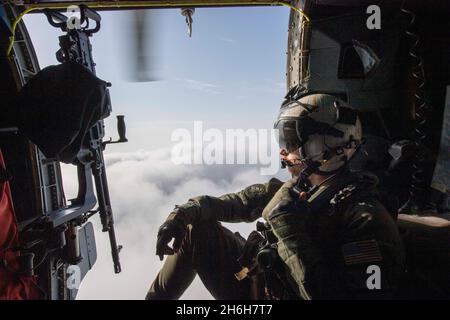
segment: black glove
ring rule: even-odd
[[[157,236],[156,253],[162,262],[164,255],[172,255],[180,249],[181,245],[186,233],[186,227],[183,222],[176,219],[170,219],[163,223],[159,228]],[[168,245],[172,238],[174,238],[173,245],[171,249]]]

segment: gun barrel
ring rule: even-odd
[[[108,230],[111,246],[111,251],[114,267],[114,271],[116,274],[121,272],[121,266],[120,261],[119,254],[121,247],[118,246],[117,243],[115,235],[115,231],[113,227],[112,227]]]
[[[111,250],[115,273],[121,273],[121,268],[119,254],[120,249],[117,243],[115,235],[114,223],[109,194],[107,179],[104,164],[102,151],[98,150],[97,158],[94,162],[92,169],[93,174],[97,193],[97,197],[99,209],[99,212],[103,229],[102,231],[104,232],[108,231],[110,240]]]

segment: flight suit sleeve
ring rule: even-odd
[[[267,183],[261,184],[254,184],[236,193],[231,193],[216,197],[205,195],[193,198],[183,205],[177,205],[173,213],[169,215],[168,220],[175,219],[181,221],[186,225],[206,220],[212,220],[226,222],[251,222],[261,217],[262,210],[281,186],[282,182],[275,178],[271,178]]]
[[[272,215],[271,224],[279,240],[278,245],[278,251],[296,285],[302,299],[391,299],[403,271],[404,258],[401,242],[395,223],[381,204],[376,201],[358,203],[348,209],[343,215],[336,226],[341,229],[336,233],[337,250],[325,248],[313,240],[308,227],[308,215],[278,214]],[[292,229],[286,225],[294,226]]]

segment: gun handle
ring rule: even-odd
[[[127,142],[128,140],[126,137],[126,127],[124,119],[124,115],[117,115],[117,128],[119,136],[119,141],[117,142]]]

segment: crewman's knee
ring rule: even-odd
[[[205,237],[207,237],[213,234],[217,234],[220,230],[221,225],[220,222],[214,221],[203,221],[199,222],[194,225],[188,225],[188,232],[192,238],[192,240],[196,240],[201,239]]]
[[[215,221],[203,221],[192,225],[188,225],[187,239],[190,244],[190,248],[194,249],[194,253],[202,248],[208,247],[209,248],[217,246],[223,237],[223,228],[219,222]]]
[[[165,300],[165,299],[161,297],[161,295],[154,292],[148,291],[145,297],[145,300]]]
[[[155,290],[152,286],[147,293],[145,297],[145,300],[177,300],[181,295],[184,291],[185,290],[178,292],[173,292],[173,290]]]

